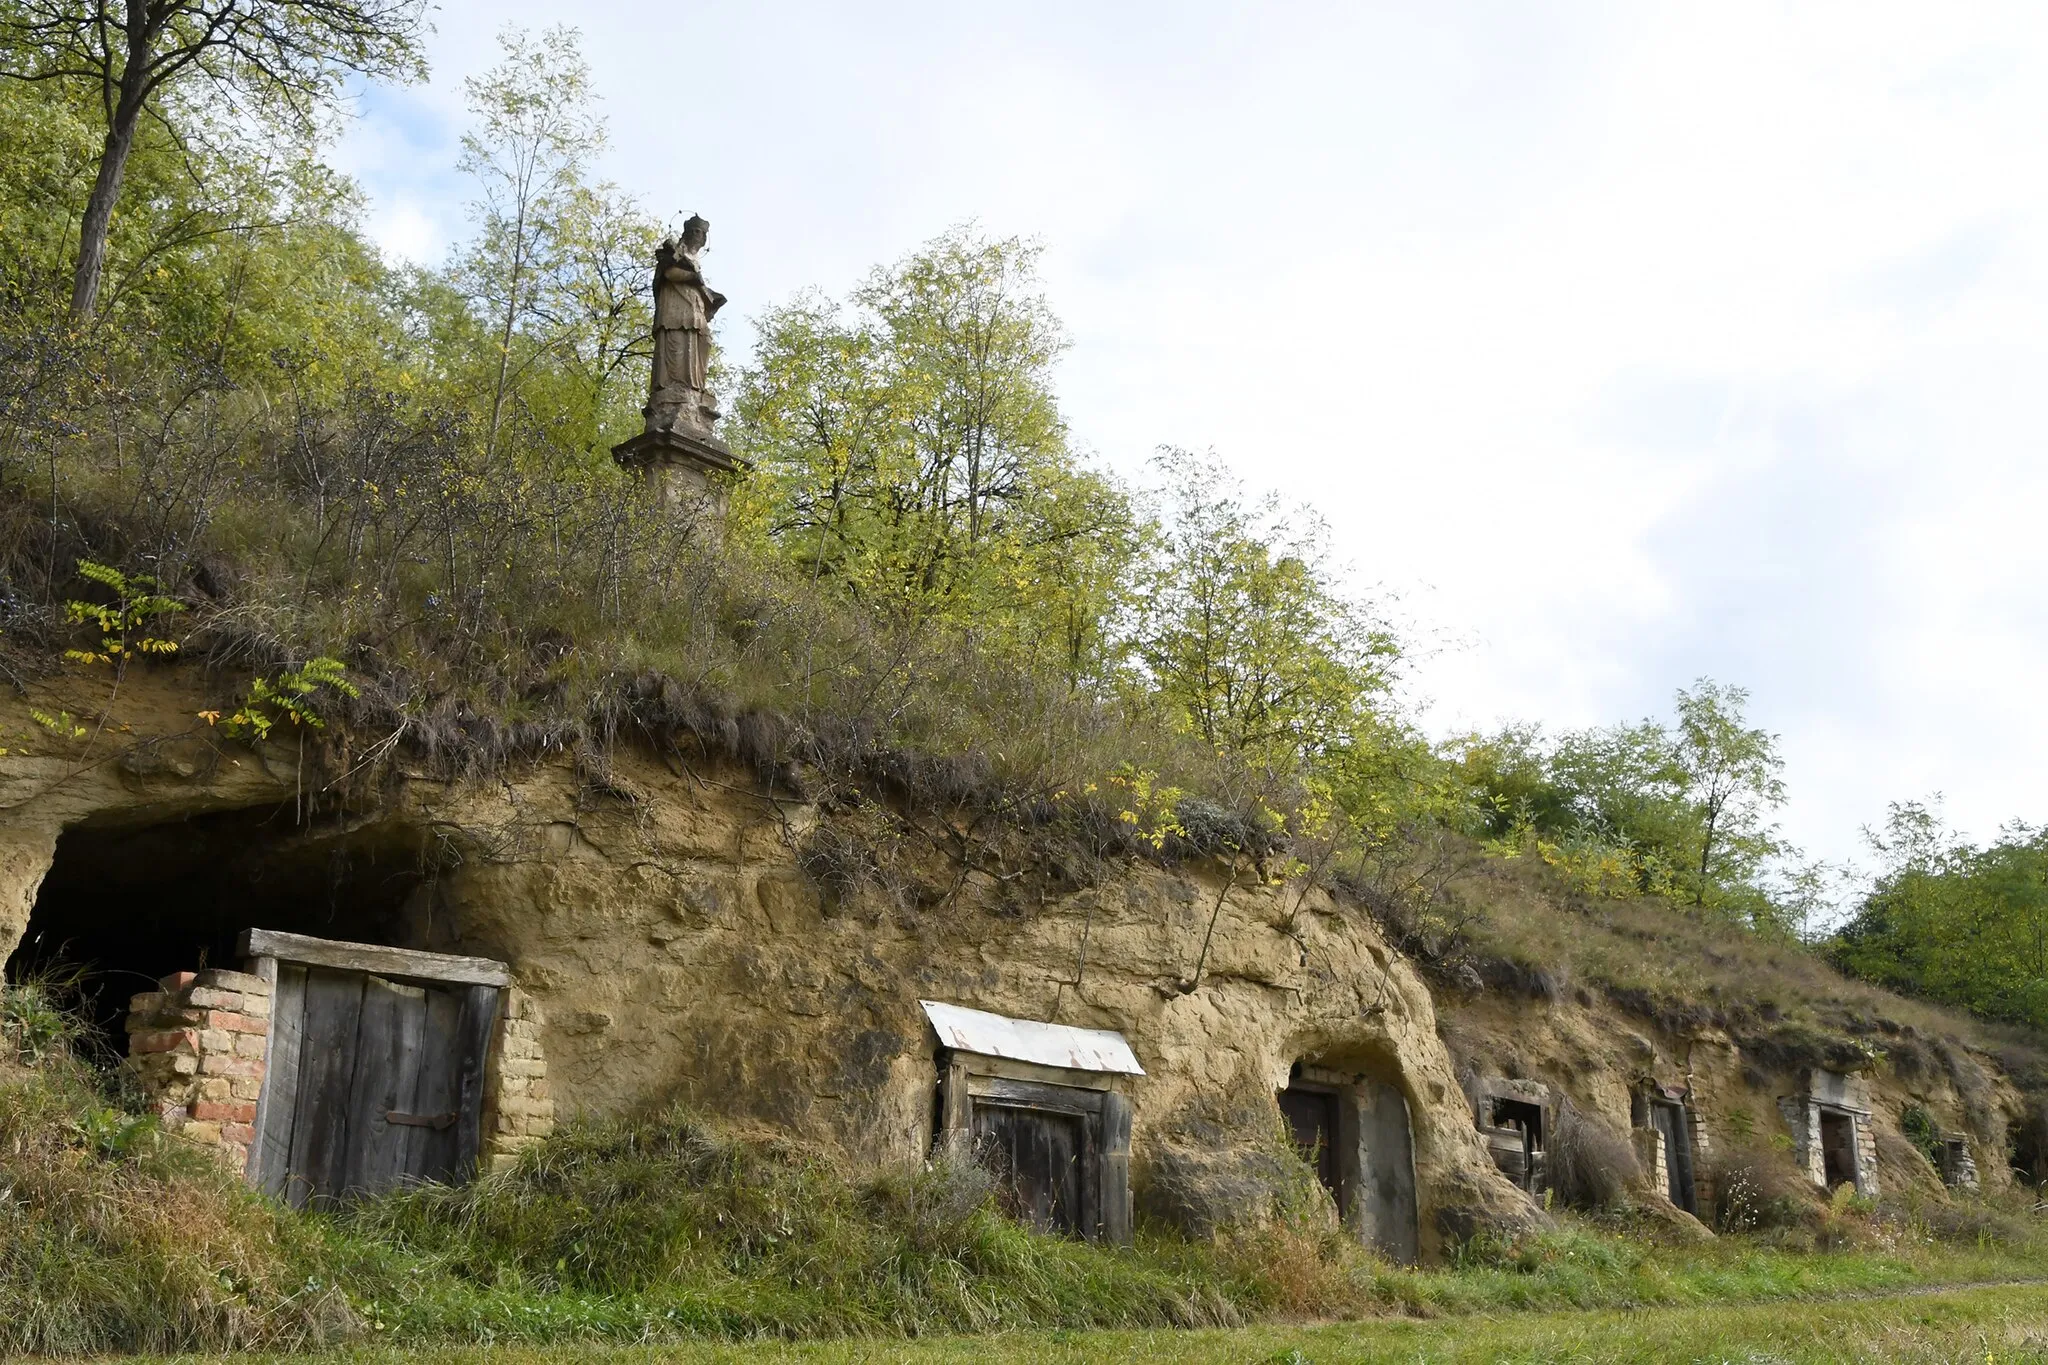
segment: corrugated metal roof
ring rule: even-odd
[[[1145,1075],[1125,1037],[1117,1032],[1016,1019],[980,1010],[932,1001],[919,1001],[944,1047],[1048,1066],[1096,1072],[1136,1075]]]

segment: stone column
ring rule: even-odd
[[[525,1149],[541,1141],[553,1132],[555,1112],[540,1037],[542,1018],[538,1004],[516,986],[506,989],[487,1085],[484,1151],[480,1164],[485,1172],[493,1173],[511,1169]]]

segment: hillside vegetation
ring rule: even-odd
[[[1705,679],[1677,692],[1674,718],[1551,736],[1528,724],[1432,745],[1401,703],[1407,647],[1382,604],[1353,594],[1320,518],[1244,492],[1215,457],[1163,449],[1145,487],[1130,487],[1082,458],[1057,403],[1061,324],[1034,275],[1039,246],[958,227],[874,272],[842,299],[815,292],[758,307],[752,352],[720,363],[732,446],[753,462],[718,547],[684,514],[654,510],[606,452],[638,427],[650,326],[648,261],[661,229],[622,188],[593,177],[605,127],[573,30],[505,31],[499,64],[466,87],[472,125],[457,167],[473,190],[476,231],[435,268],[386,262],[360,231],[361,194],[323,165],[324,107],[346,74],[416,75],[417,7],[365,9],[361,31],[311,30],[282,88],[172,28],[131,41],[202,47],[140,96],[148,114],[112,141],[103,85],[123,69],[90,32],[1,24],[0,108],[15,135],[0,152],[0,666],[16,688],[60,666],[111,692],[127,669],[182,659],[212,669],[229,733],[324,726],[353,800],[395,754],[469,774],[555,750],[597,755],[620,738],[711,743],[829,801],[875,789],[1128,852],[1192,849],[1282,873],[1353,876],[1386,892],[1442,831],[1554,867],[1585,896],[1651,899],[1781,940],[1813,935],[1845,891],[1835,870],[1803,864],[1773,822],[1787,792],[1775,738],[1746,722],[1744,690]],[[2024,827],[1979,852],[1924,824],[1886,837],[1887,870],[1831,956],[1843,968],[1998,1018],[2043,1023],[2040,839]],[[111,742],[89,706],[7,739],[88,751]],[[224,115],[229,97],[280,116],[253,122]]]

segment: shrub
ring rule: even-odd
[[[1803,1226],[1813,1221],[1817,1194],[1783,1151],[1755,1145],[1723,1148],[1708,1165],[1715,1197],[1713,1213],[1716,1229],[1723,1232],[1746,1232]]]
[[[1590,1210],[1620,1208],[1628,1203],[1630,1190],[1645,1179],[1629,1138],[1598,1115],[1587,1113],[1565,1099],[1560,1108],[1548,1154],[1550,1184],[1557,1197],[1569,1206]]]

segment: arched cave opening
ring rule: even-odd
[[[325,818],[301,822],[291,802],[143,825],[83,824],[62,833],[21,942],[5,963],[7,980],[54,979],[89,1018],[109,1060],[124,1053],[123,1025],[129,998],[174,971],[239,965],[237,941],[246,929],[261,928],[398,947],[429,947],[452,926],[436,926],[435,872],[447,861],[430,831],[406,822]]]
[[[1330,1195],[1340,1219],[1367,1242],[1396,1262],[1412,1263],[1419,1253],[1419,1232],[1411,1116],[1396,1062],[1377,1047],[1334,1049],[1296,1060],[1275,1099],[1294,1147]]]

